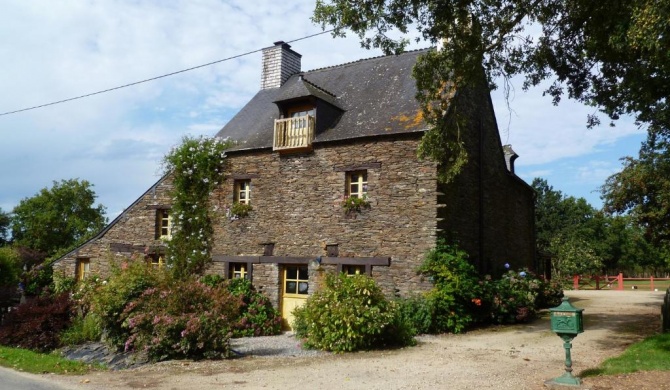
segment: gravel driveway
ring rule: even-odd
[[[563,374],[564,354],[561,340],[550,331],[548,314],[532,323],[524,325],[490,327],[458,335],[420,336],[418,346],[396,350],[363,352],[347,354],[334,354],[300,351],[298,341],[290,334],[253,340],[238,341],[232,347],[246,356],[232,360],[199,362],[181,361],[164,362],[131,370],[92,373],[84,377],[50,376],[50,379],[73,389],[117,389],[140,388],[165,389],[285,389],[289,388],[337,390],[360,389],[545,389],[543,382]],[[658,331],[660,326],[660,308],[663,292],[632,291],[570,291],[566,293],[576,307],[584,309],[585,331],[574,339],[572,353],[574,373],[596,367],[604,359],[621,353],[628,345]],[[591,389],[614,389],[635,387],[605,387],[598,385],[598,378],[587,378],[584,383]],[[652,388],[664,388],[665,384],[656,382]]]

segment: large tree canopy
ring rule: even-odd
[[[613,214],[629,213],[635,222],[645,230],[645,235],[649,241],[656,245],[670,248],[670,136],[651,133],[641,147],[638,158],[628,157],[624,158],[622,171],[609,177],[602,188],[602,193],[606,211]]]
[[[8,243],[8,234],[10,223],[10,217],[8,213],[3,212],[2,208],[0,208],[0,248]]]
[[[92,188],[92,184],[85,180],[71,179],[53,183],[53,187],[49,189],[45,188],[33,197],[24,199],[14,208],[11,222],[12,236],[16,245],[42,252],[49,256],[61,250],[70,248],[102,228],[106,224],[105,209],[102,205],[94,206],[96,196]]]
[[[548,81],[550,85],[546,91],[556,104],[565,95],[580,102],[595,106],[613,120],[624,114],[633,115],[640,124],[648,125],[650,130],[670,130],[670,107],[667,99],[670,91],[670,2],[649,0],[616,0],[608,1],[574,0],[317,0],[313,20],[325,27],[335,27],[335,35],[343,35],[347,28],[358,34],[364,47],[378,47],[389,53],[401,51],[408,42],[390,38],[388,33],[394,29],[404,33],[416,27],[422,38],[434,45],[444,39],[444,50],[430,52],[415,67],[420,99],[426,105],[444,95],[444,85],[461,85],[482,82],[482,64],[491,87],[494,80],[519,75],[525,75],[524,89]],[[587,124],[594,125],[600,121],[592,115]],[[442,113],[438,104],[433,110],[436,116]]]

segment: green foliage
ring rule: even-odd
[[[629,213],[634,222],[644,230],[645,236],[652,244],[670,249],[670,203],[668,199],[670,195],[670,134],[650,134],[642,146],[637,158],[629,157],[623,158],[623,166],[621,171],[609,177],[601,189],[604,201],[605,210],[610,213]]]
[[[9,214],[2,211],[2,208],[0,208],[0,247],[6,246],[9,242],[8,234],[11,222],[11,218]]]
[[[423,295],[416,295],[408,298],[401,298],[397,299],[398,311],[398,315],[401,322],[405,323],[405,326],[412,335],[435,333],[434,321],[435,309],[434,300],[430,299]]]
[[[42,264],[32,268],[26,273],[23,275],[26,282],[25,290],[25,294],[29,296],[37,296],[47,292],[53,281],[52,277],[53,273],[53,267],[47,260]]]
[[[368,200],[366,195],[362,195],[364,197],[350,196],[346,198],[342,201],[342,206],[346,214],[356,213],[354,212],[360,213],[364,209],[370,208],[370,203]]]
[[[168,244],[168,252],[167,261],[175,277],[184,278],[194,274],[201,274],[211,259],[211,252],[213,229],[210,214],[209,196],[211,192],[223,181],[223,164],[225,156],[225,150],[232,145],[230,141],[222,141],[217,138],[207,138],[203,137],[195,138],[184,137],[181,145],[172,149],[164,158],[163,165],[166,174],[171,174],[173,178],[173,203],[171,211],[173,226],[172,237]]]
[[[163,360],[171,358],[213,358],[228,357],[230,353],[229,340],[239,310],[240,300],[234,298],[225,286],[210,287],[194,279],[177,279],[169,286],[147,289],[138,298],[127,304],[121,316],[124,326],[131,334],[125,343],[125,350],[146,350],[151,360]]]
[[[429,333],[440,332],[446,332],[459,333],[463,331],[481,316],[481,307],[483,290],[476,271],[473,265],[469,263],[466,253],[454,246],[450,246],[441,241],[436,247],[427,254],[419,272],[429,278],[434,286],[426,297],[433,313],[432,323],[429,329]]]
[[[66,292],[70,293],[74,291],[77,281],[74,277],[70,277],[66,276],[63,273],[57,272],[52,275],[53,283],[53,293],[58,294]]]
[[[0,344],[13,347],[20,347],[42,352],[52,350],[60,345],[59,334],[71,323],[71,302],[67,293],[59,295],[48,295],[34,298],[19,306],[6,315],[0,328]]]
[[[91,365],[61,357],[56,351],[48,354],[34,352],[29,350],[17,348],[5,347],[0,346],[0,366],[4,366],[18,371],[36,374],[46,374],[44,373],[75,375],[81,375],[89,372],[95,369],[102,369],[103,367],[99,365]]]
[[[550,248],[554,255],[552,258],[552,278],[559,280],[564,280],[578,274],[584,274],[589,275],[596,274],[600,274],[603,268],[602,260],[596,253],[586,240],[576,236],[571,236],[565,237],[558,235],[551,241]]]
[[[53,255],[59,251],[68,249],[82,242],[104,227],[106,220],[104,216],[105,209],[102,205],[94,206],[96,195],[92,189],[93,185],[85,180],[71,179],[53,183],[53,187],[49,189],[45,188],[31,198],[25,198],[14,208],[11,222],[12,236],[16,245],[25,247],[43,252],[48,256]]]
[[[102,327],[100,319],[93,313],[84,316],[80,315],[75,317],[69,327],[64,330],[60,335],[60,341],[62,345],[73,346],[83,344],[87,342],[93,342],[100,341],[102,337]]]
[[[19,281],[19,277],[22,271],[19,257],[15,250],[8,247],[0,248],[0,286],[5,286],[10,285],[16,287]]]
[[[86,314],[88,310],[100,319],[101,326],[108,342],[116,348],[122,348],[128,337],[128,331],[124,325],[122,314],[127,304],[142,295],[147,289],[168,283],[168,277],[162,269],[153,267],[140,259],[135,260],[123,260],[120,264],[113,267],[111,277],[106,281],[101,281],[94,277],[82,284],[73,297]]]
[[[334,36],[343,36],[348,28],[360,37],[362,46],[380,48],[387,53],[401,52],[408,42],[404,39],[396,40],[392,30],[404,33],[416,28],[420,39],[434,45],[440,40],[443,48],[430,55],[436,58],[427,66],[414,69],[418,92],[427,96],[421,103],[426,106],[450,100],[451,95],[444,93],[438,96],[427,85],[445,89],[445,85],[476,85],[482,82],[482,67],[491,88],[495,88],[494,79],[503,78],[506,84],[512,76],[525,75],[524,89],[540,85],[548,85],[545,92],[557,105],[564,95],[598,109],[614,120],[625,114],[634,115],[638,122],[650,125],[650,130],[670,129],[670,107],[667,103],[670,64],[667,60],[668,44],[664,38],[670,33],[667,3],[636,0],[621,2],[596,2],[589,0],[564,1],[504,0],[493,1],[471,0],[373,0],[360,1],[338,0],[317,0],[313,20],[324,28],[335,27]],[[589,127],[599,123],[598,117],[590,116],[586,120]]]
[[[272,305],[268,297],[255,289],[250,281],[246,279],[237,278],[226,281],[224,285],[233,296],[239,298],[241,302],[240,309],[233,327],[233,332],[232,337],[241,337],[264,336],[275,335],[281,333],[281,315]]]
[[[343,274],[337,275],[327,274],[324,281],[324,286],[309,297],[304,305],[294,310],[295,321],[293,325],[296,336],[303,339],[306,347],[338,352],[362,350],[391,345],[407,345],[413,342],[411,333],[400,319],[395,303],[388,301],[372,279],[364,275],[347,276]]]
[[[253,208],[250,204],[241,203],[237,202],[234,202],[230,210],[231,218],[236,219],[246,217]]]

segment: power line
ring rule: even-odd
[[[21,109],[2,113],[0,113],[0,116],[8,115],[36,109],[85,98],[113,91],[160,79],[212,65],[253,54],[261,51],[264,49],[262,48],[215,61],[181,70],[158,76],[153,77],[146,79],[103,90],[74,97],[48,103]],[[288,41],[285,43],[291,43],[303,40],[334,31],[334,28]]]

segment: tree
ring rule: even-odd
[[[638,158],[628,157],[623,158],[623,167],[621,171],[609,177],[601,189],[605,212],[612,214],[618,214],[629,213],[634,222],[644,229],[646,240],[659,247],[670,248],[670,135],[650,134],[641,147]]]
[[[106,225],[105,207],[101,205],[93,206],[96,196],[90,183],[85,180],[71,179],[58,182],[54,181],[51,189],[44,188],[37,194],[31,198],[24,198],[14,209],[11,222],[12,236],[16,245],[45,253],[48,257],[60,251],[66,250],[83,241]]]
[[[0,247],[4,246],[9,242],[8,234],[10,223],[10,215],[2,211],[2,208],[0,208]]]
[[[545,91],[557,105],[563,96],[596,107],[614,121],[624,114],[634,115],[639,124],[648,125],[651,132],[670,130],[670,63],[666,54],[670,51],[670,3],[666,1],[636,0],[616,1],[560,0],[317,0],[313,20],[324,28],[333,26],[335,36],[343,36],[348,28],[359,36],[362,46],[381,48],[385,53],[401,52],[408,42],[390,38],[386,33],[395,29],[405,34],[411,28],[416,28],[420,34],[419,40],[443,44],[443,49],[429,51],[418,60],[414,70],[418,92],[417,97],[422,105],[424,117],[433,128],[426,134],[421,152],[432,159],[440,156],[431,152],[445,149],[454,156],[459,154],[458,145],[444,141],[457,132],[457,126],[439,126],[437,120],[443,116],[454,86],[479,85],[486,80],[491,88],[496,88],[494,80],[519,75],[525,75],[524,90],[549,80],[550,84]],[[587,122],[590,127],[599,123],[598,116],[590,115]]]

